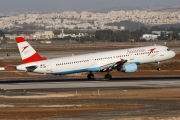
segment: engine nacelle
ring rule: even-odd
[[[136,72],[137,70],[137,64],[133,63],[129,63],[131,64],[126,64],[122,66],[121,71],[124,72],[130,73],[131,72]]]

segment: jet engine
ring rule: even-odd
[[[121,69],[122,72],[128,72],[126,73],[135,72],[137,71],[137,64],[133,63],[129,63],[131,64],[124,64]]]

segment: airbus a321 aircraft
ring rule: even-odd
[[[152,46],[140,47],[125,49],[111,51],[94,53],[78,55],[76,56],[71,56],[58,58],[48,59],[44,57],[41,57],[32,47],[23,37],[17,37],[16,40],[20,53],[20,54],[22,58],[23,64],[19,65],[16,66],[17,70],[24,70],[28,72],[32,72],[48,74],[61,75],[76,73],[85,72],[90,72],[87,76],[88,79],[94,79],[95,77],[93,73],[94,72],[107,72],[107,73],[104,78],[109,79],[111,79],[110,71],[113,69],[117,69],[117,71],[126,72],[126,73],[138,71],[137,70],[138,65],[146,63],[153,63],[153,62],[157,63],[157,70],[160,70],[159,63],[166,60],[173,58],[175,56],[175,52],[165,46]]]

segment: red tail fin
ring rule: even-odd
[[[20,52],[23,63],[27,63],[32,62],[44,60],[47,59],[45,57],[41,57],[32,47],[23,37],[17,37],[16,40],[19,50],[19,52]]]

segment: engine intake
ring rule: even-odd
[[[131,64],[126,64],[122,66],[121,71],[124,72],[130,73],[131,72],[136,72],[137,70],[137,64],[133,63],[129,63]]]

